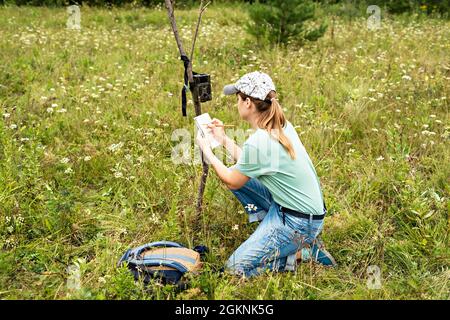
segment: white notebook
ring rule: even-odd
[[[208,129],[206,125],[212,122],[212,120],[208,113],[204,113],[199,116],[195,117],[194,116],[194,120],[199,133],[204,137],[206,137],[209,141],[212,149],[216,148],[216,147],[220,146],[220,144],[213,136],[209,131],[208,133]]]

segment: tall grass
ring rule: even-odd
[[[320,41],[302,48],[266,49],[255,47],[243,28],[247,16],[244,11],[222,5],[209,7],[203,18],[193,70],[212,73],[214,100],[203,105],[203,111],[246,130],[235,109],[235,100],[221,96],[221,87],[249,71],[261,69],[274,77],[288,119],[294,124],[318,171],[330,211],[322,237],[330,252],[336,257],[340,267],[331,270],[304,263],[296,273],[269,274],[245,281],[225,275],[219,277],[217,270],[256,226],[247,225],[243,209],[212,172],[209,176],[204,201],[205,209],[200,221],[195,220],[195,200],[201,170],[199,165],[176,165],[171,161],[172,131],[180,127],[192,131],[193,104],[189,101],[187,118],[181,117],[179,94],[182,82],[182,67],[164,9],[82,9],[82,31],[66,30],[66,11],[62,8],[0,7],[0,106],[0,298],[53,299],[181,299],[448,299],[450,290],[448,227],[449,193],[449,51],[450,23],[438,20],[383,19],[380,31],[369,31],[363,18],[335,20],[333,38],[330,31]],[[178,241],[191,246],[202,243],[210,247],[203,274],[191,279],[192,289],[179,293],[173,288],[154,285],[149,292],[134,282],[127,270],[114,266],[126,248],[163,239]],[[186,47],[192,38],[197,9],[176,12]],[[382,286],[378,291],[367,287],[367,267],[373,265],[380,266]],[[81,272],[81,290],[69,290],[67,267],[77,264]]]

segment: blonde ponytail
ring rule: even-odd
[[[261,114],[258,120],[258,125],[259,127],[267,130],[269,134],[281,143],[281,144],[288,153],[292,159],[296,159],[295,151],[288,137],[284,135],[283,128],[286,123],[286,119],[283,112],[281,106],[276,98],[276,91],[270,91],[265,100],[261,100],[253,98],[244,94],[240,92],[238,93],[244,101],[247,97],[254,103],[257,109]]]

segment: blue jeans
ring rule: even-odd
[[[226,268],[230,272],[248,277],[260,274],[267,269],[274,271],[283,271],[287,270],[287,259],[294,257],[297,251],[307,245],[311,245],[323,228],[323,220],[314,220],[297,217],[287,214],[285,216],[285,223],[283,223],[283,214],[280,210],[280,205],[274,201],[268,189],[260,182],[256,179],[252,177],[244,186],[239,189],[231,191],[237,198],[241,202],[249,216],[249,222],[261,221],[259,225],[255,231],[245,242],[240,245],[227,261]]]

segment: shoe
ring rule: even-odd
[[[306,262],[310,260],[312,256],[314,262],[320,263],[325,266],[336,267],[337,263],[331,254],[325,249],[323,244],[321,240],[317,239],[315,240],[311,249],[307,248],[303,248],[297,252],[297,260],[301,260],[302,262]]]

